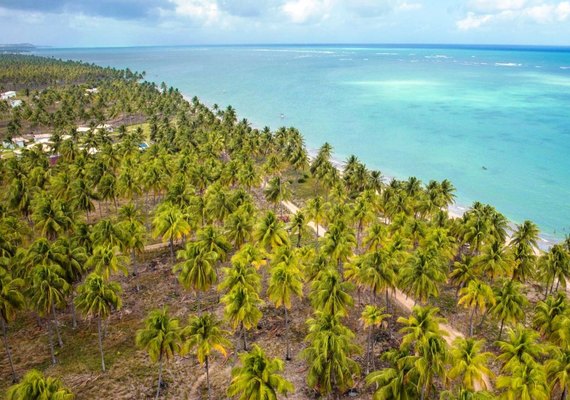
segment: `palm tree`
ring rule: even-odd
[[[59,201],[48,196],[42,196],[33,201],[33,208],[32,219],[37,229],[39,229],[39,233],[51,241],[55,240],[57,236],[61,234],[70,227],[71,223],[70,219],[65,214],[62,209],[62,205]]]
[[[545,363],[545,368],[547,380],[550,384],[550,389],[553,390],[557,387],[561,390],[561,400],[566,400],[570,381],[570,348],[567,347],[563,348],[556,346],[552,346],[550,349],[550,357]]]
[[[307,203],[306,210],[307,216],[310,220],[314,222],[316,228],[315,230],[316,238],[319,239],[319,228],[320,224],[322,224],[325,219],[326,213],[325,200],[320,196],[310,199]]]
[[[470,281],[468,285],[460,290],[458,294],[462,297],[458,300],[458,305],[462,305],[471,310],[469,322],[469,336],[473,336],[473,317],[478,309],[480,313],[484,313],[488,306],[493,306],[495,299],[493,291],[490,286],[483,282],[475,279]]]
[[[513,370],[517,365],[524,364],[530,364],[537,363],[540,356],[544,353],[543,348],[538,341],[539,335],[535,330],[528,329],[521,325],[517,325],[514,329],[508,329],[508,340],[503,341],[501,340],[497,341],[497,345],[502,352],[496,359],[502,363],[502,370]]]
[[[530,364],[520,364],[514,367],[510,375],[502,375],[497,378],[497,388],[505,390],[502,397],[508,400],[549,400],[549,391],[543,366],[535,362]]]
[[[145,320],[145,327],[136,332],[136,345],[141,348],[145,349],[149,354],[151,361],[159,363],[159,370],[156,399],[160,396],[160,391],[162,383],[162,369],[163,361],[169,359],[180,352],[182,339],[181,332],[178,319],[169,317],[167,308],[159,310],[154,310],[150,312]]]
[[[173,267],[173,273],[178,273],[178,281],[186,290],[190,289],[197,293],[198,312],[201,313],[201,305],[200,292],[206,292],[217,280],[217,275],[215,265],[217,258],[216,254],[212,251],[205,250],[201,250],[197,244],[193,242],[188,242],[184,250],[177,251],[177,258],[184,260]]]
[[[50,265],[43,265],[39,264],[33,269],[32,274],[30,292],[30,299],[33,306],[40,316],[46,317],[46,322],[48,326],[48,335],[52,361],[54,365],[56,362],[52,339],[52,333],[49,315],[51,314],[51,321],[55,327],[60,347],[64,346],[59,331],[56,314],[56,308],[64,304],[66,294],[69,289],[69,285],[62,276],[63,272],[60,267],[54,264]]]
[[[495,280],[496,278],[508,275],[513,270],[514,261],[504,244],[496,241],[484,248],[482,254],[478,257],[477,264],[478,268],[482,274],[487,275],[491,280]]]
[[[282,177],[277,176],[270,179],[267,186],[264,190],[266,200],[274,205],[274,213],[278,205],[282,202],[291,199],[291,192],[289,186],[289,182],[285,181]],[[279,210],[282,210],[281,206]],[[282,214],[282,211],[279,212]]]
[[[283,222],[276,217],[274,213],[270,211],[259,222],[254,232],[254,239],[265,249],[275,249],[281,246],[289,244],[289,238]]]
[[[559,317],[565,314],[569,308],[565,293],[559,292],[555,295],[550,295],[543,301],[539,301],[536,306],[533,322],[534,327],[544,336],[548,338],[551,336],[555,328],[555,323]]]
[[[70,390],[64,386],[58,378],[46,377],[38,370],[32,369],[26,373],[21,382],[10,387],[7,392],[6,397],[7,400],[71,400],[75,397]]]
[[[144,241],[146,234],[142,212],[133,203],[129,203],[120,208],[119,213],[120,220],[119,225],[120,225],[119,229],[124,235],[123,245],[125,249],[130,251],[131,257],[131,264],[133,267],[133,273],[134,277],[138,274],[138,270],[136,256],[144,251]]]
[[[398,318],[397,322],[405,326],[400,329],[400,333],[404,335],[401,344],[401,350],[411,346],[415,343],[420,342],[429,336],[436,335],[441,336],[445,332],[440,329],[440,324],[446,321],[442,318],[437,316],[439,309],[435,307],[426,306],[428,307],[414,306],[411,314],[408,318],[400,317]]]
[[[385,296],[386,308],[390,310],[389,299],[389,291],[395,289],[397,276],[393,267],[393,263],[386,251],[381,250],[377,250],[364,255],[360,277],[361,281],[370,288],[375,297],[384,292]]]
[[[208,399],[211,398],[210,392],[209,361],[212,352],[216,351],[224,356],[227,354],[226,349],[232,345],[226,337],[228,333],[221,328],[221,322],[216,320],[213,314],[208,313],[200,316],[194,316],[189,319],[189,324],[182,331],[183,344],[182,349],[182,354],[195,350],[198,361],[205,366],[208,392]]]
[[[191,228],[180,208],[172,204],[164,203],[164,205],[159,208],[153,220],[154,230],[154,237],[161,237],[164,242],[168,241],[170,249],[171,261],[174,262],[174,240],[179,240],[190,233]]]
[[[7,335],[8,324],[15,319],[17,311],[23,309],[25,302],[24,297],[21,291],[24,284],[23,279],[13,278],[0,267],[0,321],[2,328],[3,339],[5,348],[12,374],[12,379],[13,383],[17,381],[17,377],[15,371]]]
[[[116,282],[106,282],[103,277],[93,272],[86,278],[84,283],[78,287],[78,294],[75,300],[75,304],[79,311],[87,317],[93,317],[97,319],[98,335],[102,371],[105,372],[105,364],[102,340],[102,320],[108,318],[113,310],[117,310],[121,308],[122,302],[119,296],[122,290],[120,284]]]
[[[444,282],[446,278],[443,268],[442,260],[430,252],[419,250],[402,268],[400,272],[400,280],[399,285],[406,294],[413,296],[415,300],[425,304],[431,296],[437,297],[439,294],[438,284]]]
[[[415,400],[419,397],[418,388],[418,375],[414,365],[413,359],[408,352],[393,349],[384,353],[382,358],[389,362],[390,366],[381,370],[375,371],[366,376],[366,381],[367,385],[375,385],[376,389],[373,396],[373,400]]]
[[[511,280],[505,280],[494,290],[495,294],[495,305],[490,310],[495,317],[501,321],[500,332],[499,330],[498,340],[500,340],[505,322],[510,323],[514,323],[523,319],[524,315],[523,307],[527,302],[527,300],[521,292],[519,283]]]
[[[307,228],[307,221],[305,213],[303,211],[299,210],[292,216],[291,221],[289,225],[289,229],[291,230],[291,234],[297,234],[297,240],[296,247],[300,247],[302,238],[304,234],[308,231]]]
[[[332,224],[321,240],[322,242],[322,254],[329,257],[329,260],[334,263],[340,268],[343,262],[346,262],[353,253],[353,249],[356,245],[356,241],[353,229],[348,226],[344,220],[338,220],[333,224]]]
[[[309,369],[307,377],[307,382],[309,386],[317,390],[321,395],[325,396],[331,393],[342,393],[353,385],[353,377],[360,372],[359,365],[349,357],[360,351],[359,347],[354,344],[354,333],[340,322],[339,316],[325,312],[317,312],[315,319],[308,320],[309,332],[305,339],[309,344],[301,353],[302,357],[309,363]]]
[[[254,217],[244,209],[238,208],[234,213],[230,214],[226,220],[226,235],[231,242],[233,242],[235,248],[238,249],[244,244],[252,239],[252,234],[254,226]]]
[[[247,352],[247,331],[258,324],[262,314],[259,308],[262,302],[257,293],[250,288],[241,285],[237,285],[228,293],[222,297],[221,301],[226,304],[224,312],[225,317],[229,320],[234,330],[241,330],[243,341],[243,350]]]
[[[494,355],[489,352],[482,352],[484,345],[484,341],[471,338],[466,339],[462,338],[458,338],[454,340],[451,352],[453,359],[453,366],[449,372],[450,379],[459,379],[461,383],[461,387],[470,391],[479,390],[487,390],[492,389],[487,384],[488,378],[493,376],[492,371],[488,368],[488,364]]]
[[[380,326],[385,319],[390,317],[392,315],[383,313],[384,309],[373,305],[366,305],[362,312],[360,320],[361,320],[365,328],[369,329],[367,341],[366,368],[366,374],[370,374],[370,366],[375,369],[374,354],[374,345],[375,341],[374,336],[374,329]]]
[[[352,284],[348,282],[343,281],[339,273],[334,268],[330,267],[321,273],[317,280],[312,282],[310,298],[313,306],[316,310],[335,315],[343,316],[347,315],[348,310],[354,303],[353,299],[349,292],[352,291]]]
[[[101,245],[103,246],[98,246],[93,249],[93,254],[87,259],[86,266],[102,276],[108,280],[112,273],[123,272],[126,277],[128,273],[126,266],[126,257],[120,254],[118,247],[113,247],[109,245]]]
[[[232,370],[232,378],[226,394],[231,398],[237,398],[240,400],[277,400],[279,394],[286,395],[294,390],[294,385],[279,374],[284,368],[283,361],[277,358],[268,358],[259,346],[253,345],[250,352],[240,354],[241,367],[234,367]]]
[[[298,258],[294,256],[284,261],[274,263],[271,269],[271,276],[267,292],[269,299],[274,303],[276,308],[283,306],[285,317],[286,354],[285,358],[288,362],[291,359],[290,354],[289,331],[288,310],[291,309],[292,296],[302,297],[303,293],[303,276],[298,266],[299,262]]]

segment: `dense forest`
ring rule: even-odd
[[[177,89],[144,81],[144,74],[80,63],[24,55],[0,55],[0,89],[17,91],[18,105],[0,99],[0,138],[3,142],[0,163],[0,317],[5,355],[0,360],[0,395],[13,399],[169,398],[174,399],[420,399],[566,399],[570,380],[570,307],[565,289],[570,273],[570,238],[544,251],[538,249],[539,229],[528,220],[511,229],[506,218],[490,205],[476,203],[460,218],[450,218],[447,209],[454,201],[454,186],[448,181],[388,180],[352,156],[336,169],[331,146],[326,143],[310,158],[300,132],[293,127],[255,129],[231,107],[207,107],[195,97],[188,102]]]

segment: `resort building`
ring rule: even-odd
[[[14,91],[8,91],[0,94],[0,99],[3,100],[7,100],[16,96],[16,92]]]

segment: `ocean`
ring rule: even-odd
[[[457,187],[456,211],[461,212],[475,201],[492,204],[516,224],[528,219],[537,222],[546,240],[563,239],[570,231],[570,49],[529,47],[354,45],[250,45],[244,46],[212,46],[48,49],[36,50],[36,54],[146,72],[146,79],[176,87],[187,96],[197,96],[207,105],[232,106],[255,127],[295,126],[304,134],[308,149],[315,151],[325,140],[333,146],[335,159],[343,160],[353,153],[370,168],[381,170],[384,175],[404,179],[414,175],[423,181],[449,179]]]

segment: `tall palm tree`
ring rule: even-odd
[[[440,336],[444,334],[439,325],[445,321],[443,318],[437,316],[439,309],[435,307],[426,306],[428,307],[414,306],[411,314],[408,318],[400,317],[396,321],[404,326],[400,329],[400,333],[404,335],[400,347],[404,349],[414,345],[415,343],[420,342],[429,336],[436,335]]]
[[[466,339],[462,338],[457,338],[453,343],[451,351],[453,359],[453,366],[449,372],[450,379],[459,379],[461,383],[461,387],[470,391],[479,390],[490,390],[491,388],[487,386],[488,378],[492,377],[494,373],[488,368],[488,364],[494,355],[489,352],[483,352],[484,341],[471,338]]]
[[[566,400],[568,392],[568,387],[570,383],[570,348],[566,347],[562,348],[557,346],[552,346],[550,349],[550,355],[548,359],[545,363],[545,369],[547,378],[547,382],[549,382],[550,388],[553,391],[557,386],[561,393],[560,400]]]
[[[320,224],[322,224],[325,219],[326,212],[325,201],[320,195],[316,197],[311,199],[307,202],[306,211],[308,219],[315,223],[315,230],[316,238],[319,239],[319,228]]]
[[[215,351],[226,357],[226,351],[231,345],[230,341],[225,337],[229,334],[221,328],[221,322],[217,320],[213,314],[208,313],[200,316],[194,316],[189,319],[189,324],[183,328],[181,335],[183,339],[182,353],[195,352],[199,362],[204,364],[206,372],[208,399],[210,399],[211,395],[209,371],[209,362],[212,352]]]
[[[34,268],[32,272],[31,283],[29,290],[31,303],[40,316],[45,317],[48,328],[48,336],[50,349],[51,353],[52,363],[56,363],[55,353],[53,347],[51,322],[55,327],[60,347],[64,346],[58,327],[56,312],[56,307],[62,306],[65,302],[66,295],[69,289],[69,285],[62,276],[63,272],[59,266],[53,264],[51,265],[39,265]]]
[[[122,303],[120,296],[122,290],[120,284],[116,282],[106,282],[101,275],[93,273],[86,278],[84,283],[78,287],[78,294],[75,300],[75,303],[78,310],[87,317],[92,317],[97,319],[98,335],[99,348],[101,359],[101,366],[103,373],[106,370],[104,356],[102,340],[102,320],[108,318],[113,310],[121,309]]]
[[[168,241],[170,250],[171,260],[174,263],[174,241],[179,240],[186,236],[190,233],[191,228],[180,208],[172,204],[164,203],[164,205],[159,208],[153,220],[154,230],[153,232],[155,237],[161,237],[164,242]]]
[[[234,248],[238,249],[247,242],[251,240],[254,226],[254,219],[252,215],[244,209],[240,207],[234,213],[230,214],[226,220],[225,231],[227,238],[234,244]]]
[[[362,312],[360,320],[361,320],[365,328],[369,329],[367,340],[366,365],[366,374],[370,374],[370,367],[375,368],[374,355],[374,345],[375,341],[374,336],[374,328],[378,328],[382,324],[385,319],[390,317],[390,314],[383,314],[384,309],[373,305],[366,305]]]
[[[121,254],[118,247],[113,247],[109,245],[102,245],[94,247],[93,254],[87,259],[86,266],[102,276],[108,280],[112,273],[123,272],[126,277],[128,273],[126,266],[126,257]]]
[[[533,322],[534,327],[544,336],[548,338],[553,334],[556,324],[561,317],[566,314],[569,309],[567,298],[565,293],[559,292],[555,295],[549,295],[544,301],[540,301],[536,304]]]
[[[241,332],[243,341],[243,350],[247,352],[247,331],[256,326],[263,315],[259,308],[262,302],[257,293],[250,288],[241,285],[237,285],[222,297],[221,301],[226,304],[224,312],[225,317],[229,320],[235,332],[238,328]]]
[[[283,222],[276,217],[274,213],[270,211],[260,220],[254,232],[254,238],[263,248],[274,250],[279,247],[289,243],[289,238]]]
[[[262,349],[258,345],[253,345],[250,352],[240,354],[240,358],[241,366],[232,368],[232,378],[226,394],[231,398],[236,398],[240,400],[277,400],[279,395],[286,395],[294,390],[294,385],[279,374],[284,368],[283,361],[277,358],[268,358]]]
[[[291,230],[291,234],[297,234],[297,240],[296,247],[300,247],[302,238],[304,234],[308,232],[307,225],[307,218],[305,213],[301,209],[293,215],[289,224],[289,229]]]
[[[119,220],[120,230],[124,235],[123,247],[128,251],[130,251],[131,263],[133,270],[132,274],[135,276],[138,274],[137,255],[142,253],[144,249],[144,242],[146,234],[146,230],[142,213],[140,209],[136,207],[133,203],[129,203],[120,208],[119,213]]]
[[[20,382],[8,388],[6,395],[6,400],[42,400],[46,399],[51,400],[72,400],[74,397],[73,393],[66,387],[62,383],[58,378],[46,377],[38,370],[33,369],[28,371]]]
[[[354,378],[360,371],[359,365],[350,357],[359,352],[360,348],[354,344],[354,333],[340,322],[339,316],[325,312],[317,312],[315,319],[308,320],[309,332],[305,339],[309,344],[301,353],[302,357],[310,364],[307,379],[308,385],[318,391],[321,395],[326,396],[331,393],[335,393],[338,399],[338,393],[342,393],[353,385]]]
[[[269,180],[267,187],[264,190],[266,200],[274,205],[274,212],[278,211],[277,210],[277,206],[282,202],[290,199],[292,194],[290,188],[289,189],[290,184],[280,176],[276,176]],[[280,214],[282,214],[282,207],[280,207]]]
[[[514,323],[523,319],[524,315],[523,307],[527,302],[527,300],[521,292],[520,285],[518,282],[510,280],[505,280],[494,290],[495,294],[495,305],[490,310],[495,317],[501,321],[500,329],[498,337],[498,340],[500,340],[505,322],[510,323]]]
[[[502,375],[497,378],[497,388],[504,390],[502,397],[508,400],[549,400],[549,391],[543,366],[534,362],[530,364],[520,364],[514,367],[509,375]]]
[[[361,273],[360,274],[362,282],[370,288],[375,297],[383,292],[385,295],[386,308],[390,310],[389,299],[389,291],[395,289],[397,277],[392,260],[390,258],[387,252],[382,250],[378,250],[365,254],[364,256]]]
[[[213,251],[205,250],[201,250],[199,246],[193,242],[189,242],[183,250],[178,251],[177,258],[184,260],[173,267],[173,272],[178,274],[178,281],[186,290],[190,289],[197,294],[198,312],[201,313],[201,305],[200,292],[206,292],[217,280],[217,273],[215,268],[215,264],[217,257]]]
[[[501,362],[503,372],[504,370],[513,370],[517,365],[524,364],[530,364],[537,363],[540,357],[544,353],[544,349],[538,342],[539,335],[536,331],[526,328],[522,325],[518,325],[513,329],[508,328],[508,339],[496,341],[501,353],[496,359]]]
[[[334,315],[344,316],[347,315],[348,310],[354,303],[353,299],[350,293],[352,290],[352,284],[343,280],[338,272],[334,268],[330,267],[320,273],[319,278],[312,283],[310,297],[313,307],[317,310]]]
[[[438,284],[442,283],[446,280],[446,276],[443,270],[443,264],[441,259],[430,252],[420,250],[401,268],[399,286],[405,293],[414,297],[415,301],[419,301],[424,304],[428,301],[429,297],[437,297],[439,294]]]
[[[145,320],[145,327],[136,331],[136,342],[137,346],[146,350],[150,357],[151,361],[159,363],[159,371],[156,395],[157,400],[160,395],[160,391],[162,383],[162,370],[163,362],[171,358],[181,350],[182,337],[178,319],[170,317],[166,308],[159,310],[154,310],[150,312]]]
[[[470,281],[468,285],[460,290],[458,294],[462,297],[458,300],[458,305],[461,305],[471,310],[469,322],[469,336],[473,336],[473,322],[474,316],[477,310],[481,313],[484,313],[487,308],[494,305],[495,299],[493,291],[491,287],[485,283],[476,279]]]
[[[2,328],[2,332],[4,344],[11,370],[13,383],[17,381],[17,377],[15,371],[7,335],[8,324],[14,320],[17,312],[23,308],[25,304],[24,296],[21,290],[24,284],[23,279],[12,278],[11,275],[0,268],[0,321]]]
[[[286,353],[285,358],[288,362],[291,358],[290,355],[289,328],[288,311],[291,307],[292,297],[295,296],[300,298],[303,294],[303,276],[298,266],[299,262],[298,258],[294,256],[284,261],[273,263],[271,270],[271,276],[267,292],[269,299],[274,303],[276,308],[283,306],[284,312],[285,323]]]
[[[386,368],[373,372],[366,376],[366,381],[367,385],[375,385],[376,387],[372,400],[415,400],[419,397],[418,388],[418,375],[414,365],[414,361],[408,352],[397,349],[393,349],[384,353],[382,358],[389,362],[390,366]]]

